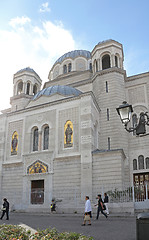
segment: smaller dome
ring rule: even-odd
[[[82,56],[88,59],[91,58],[91,53],[89,51],[83,50],[73,50],[75,51],[71,51],[67,53],[66,53],[59,58],[55,63],[54,65],[58,63],[61,63],[64,59],[68,58],[72,58],[73,59],[79,56]]]
[[[36,94],[33,98],[33,100],[34,100],[43,95],[48,96],[52,95],[53,94],[57,93],[61,94],[65,96],[80,96],[78,95],[82,94],[82,92],[72,87],[63,85],[56,85],[46,88],[43,89]]]
[[[21,69],[15,73],[15,75],[19,73],[25,72],[25,71],[33,73],[37,75],[38,77],[38,75],[32,68],[28,67]]]

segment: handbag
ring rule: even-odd
[[[86,214],[85,213],[84,220],[85,221],[89,221],[90,219],[90,215]]]
[[[1,210],[4,211],[7,209],[4,207],[2,207]]]
[[[104,203],[103,206],[103,210],[106,210],[106,207]]]

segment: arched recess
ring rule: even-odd
[[[29,95],[30,93],[30,86],[31,86],[30,82],[27,82],[26,89],[26,94]]]
[[[72,70],[72,64],[70,62],[68,65],[68,72],[71,72]]]
[[[33,89],[33,94],[34,96],[37,92],[37,84],[34,84]]]
[[[92,62],[90,62],[89,65],[89,70],[92,71]]]
[[[102,58],[102,70],[107,69],[111,67],[110,59],[110,55],[109,54],[105,54]]]
[[[115,67],[118,67],[118,58],[115,54]]]
[[[69,120],[67,120],[64,126],[64,146],[65,148],[70,147],[74,146],[73,145],[73,123]]]
[[[96,58],[94,61],[94,65],[93,63],[94,67],[94,72],[97,72],[98,70],[98,64]]]
[[[45,150],[49,149],[49,126],[48,125],[44,125],[42,129],[44,130],[42,130],[43,136],[43,150]]]
[[[115,56],[115,67],[120,67],[120,57],[118,53],[116,53]]]
[[[34,127],[32,130],[32,137],[33,135],[32,140],[32,147],[33,151],[38,151],[38,146],[39,138],[38,127]]]
[[[17,95],[20,95],[23,91],[23,82],[21,81],[19,81],[17,85]]]
[[[64,74],[67,73],[67,67],[66,63],[63,67],[63,72]]]
[[[133,170],[137,170],[137,159],[133,159]]]
[[[149,169],[149,157],[146,157],[145,161],[146,163],[146,169]]]
[[[43,162],[39,160],[36,161],[32,164],[29,166],[28,166],[27,170],[27,174],[31,174],[42,173],[48,172],[48,165]]]
[[[18,149],[18,134],[15,130],[12,136],[11,147],[11,155],[17,155]]]
[[[144,156],[142,155],[141,154],[138,158],[138,165],[139,169],[144,169]]]

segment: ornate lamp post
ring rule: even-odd
[[[132,105],[130,105],[125,101],[117,108],[116,109],[117,111],[120,116],[120,118],[122,122],[122,124],[124,124],[126,131],[130,132],[134,132],[135,130],[136,134],[136,135],[145,134],[146,132],[146,126],[144,125],[148,125],[149,127],[149,114],[148,116],[147,112],[141,112],[140,115],[139,121],[137,125],[134,127],[129,127],[128,129],[128,123],[130,122],[132,113],[133,111]]]

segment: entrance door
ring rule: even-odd
[[[44,202],[44,180],[32,180],[31,183],[31,204],[43,204]]]
[[[135,193],[135,197],[136,201],[144,201],[146,198],[146,187],[147,185],[147,190],[148,198],[149,200],[149,173],[142,173],[138,174],[134,174],[134,181]]]

